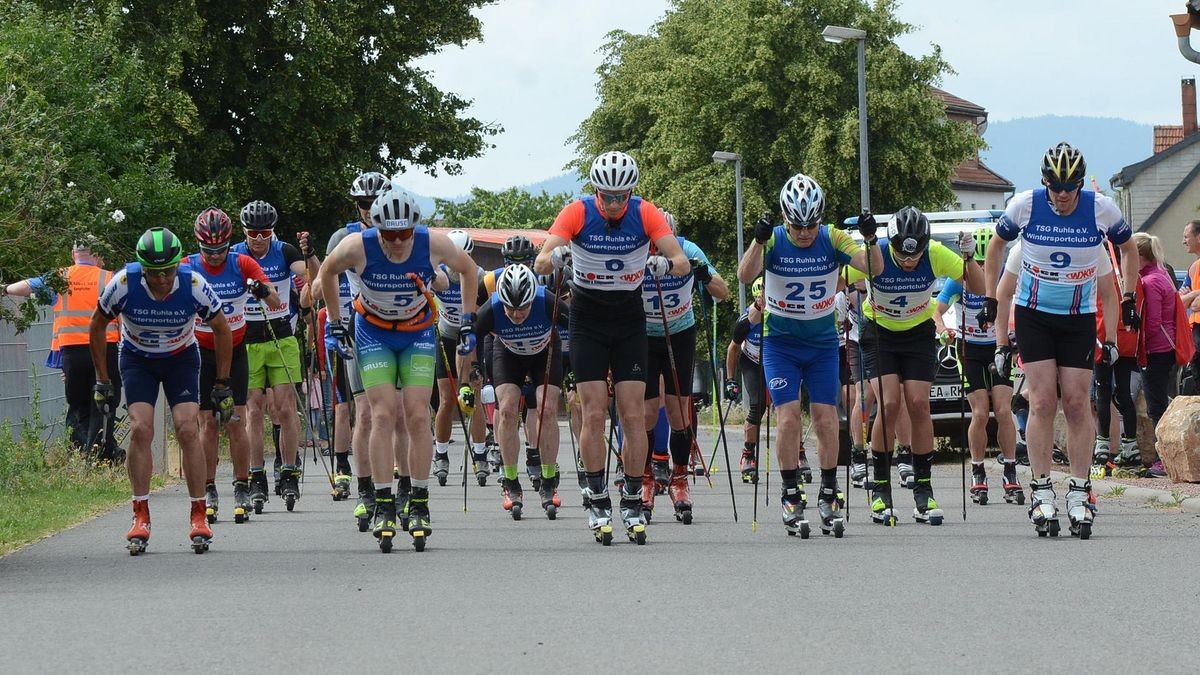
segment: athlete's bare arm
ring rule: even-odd
[[[570,242],[558,235],[550,234],[545,241],[534,263],[534,271],[539,274],[549,274],[553,268],[551,261],[551,255],[554,249],[560,246],[566,245]]]
[[[342,318],[340,314],[341,308],[338,296],[338,275],[352,268],[362,269],[365,265],[365,252],[360,233],[353,233],[346,236],[334,249],[320,266],[317,277],[328,312],[327,319],[329,323],[339,322]]]

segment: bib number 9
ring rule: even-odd
[[[1065,252],[1055,252],[1050,255],[1049,258],[1053,267],[1060,269],[1068,267],[1071,263],[1071,258],[1069,254]]]

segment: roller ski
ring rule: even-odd
[[[263,512],[264,504],[269,501],[268,492],[269,488],[266,477],[265,472],[261,471],[251,473],[249,489],[251,502],[254,513],[257,515]]]
[[[813,475],[811,467],[809,463],[802,442],[799,454],[798,475],[800,480],[805,484],[813,484]]]
[[[558,474],[550,478],[543,478],[543,479],[538,491],[542,506],[548,519],[551,520],[556,520],[558,510],[561,505],[561,501],[557,489],[559,480]]]
[[[868,486],[867,454],[865,448],[854,446],[851,451],[851,484],[853,488],[866,489]]]
[[[425,550],[429,537],[432,533],[430,514],[428,505],[429,497],[427,488],[419,488],[413,487],[409,501],[408,508],[407,528],[412,540],[413,547],[418,553]]]
[[[897,525],[897,520],[894,509],[890,485],[886,480],[875,480],[872,484],[872,499],[871,506],[873,522],[893,527]]]
[[[972,483],[969,491],[972,502],[981,505],[987,505],[988,501],[988,491],[987,478],[982,464],[973,464],[972,469]]]
[[[539,491],[542,479],[540,460],[538,464],[526,464],[526,473],[530,481],[533,491]]]
[[[206,519],[209,524],[213,524],[217,522],[217,516],[219,508],[219,497],[216,488],[215,483],[207,483],[205,487],[205,513]]]
[[[807,503],[807,497],[801,485],[794,488],[784,488],[781,495],[781,502],[784,526],[789,537],[798,535],[803,539],[808,539],[811,532],[809,523],[803,514]]]
[[[399,487],[396,492],[396,507],[397,519],[400,529],[407,532],[410,526],[411,500],[411,488]]]
[[[447,454],[439,454],[435,453],[433,460],[433,474],[437,481],[439,486],[444,487],[447,483],[449,471],[449,458]]]
[[[897,469],[899,477],[899,483],[902,487],[913,490],[916,486],[916,479],[912,464],[913,460],[911,448],[901,446],[896,455],[897,463]]]
[[[521,485],[518,479],[501,478],[502,500],[502,505],[505,510],[510,512],[513,519],[517,521],[521,520],[523,507],[523,493]]]
[[[753,451],[747,449],[743,451],[740,464],[741,474],[743,483],[754,484],[758,483],[758,468],[756,459]]]
[[[607,490],[595,492],[588,488],[584,488],[585,507],[588,511],[588,524],[594,536],[595,540],[605,546],[610,546],[613,540],[612,511],[611,499]]]
[[[336,502],[350,499],[350,486],[351,476],[346,474],[339,473],[334,475],[331,493],[331,498]]]
[[[281,481],[282,461],[280,453],[277,448],[273,466],[273,470],[274,492],[276,496],[282,496],[282,485]],[[278,449],[278,438],[276,441],[276,446]]]
[[[1015,453],[1017,464],[1024,466],[1030,466],[1027,446],[1023,438],[1023,433],[1022,437],[1017,440],[1015,447]]]
[[[628,539],[640,546],[646,544],[646,521],[643,515],[641,498],[639,493],[628,494],[625,487],[630,485],[622,486],[620,505],[622,522]]]
[[[615,477],[613,483],[615,488],[619,490],[622,489],[625,483],[625,471],[623,462],[618,454],[618,456],[615,471],[614,470]]]
[[[1055,502],[1056,497],[1051,480],[1047,477],[1040,480],[1035,480],[1030,483],[1031,502],[1029,517],[1039,537],[1059,537],[1060,529],[1057,508]]]
[[[916,521],[927,523],[932,526],[938,526],[942,524],[944,519],[944,513],[935,500],[929,478],[917,479],[914,491],[915,506],[913,516]]]
[[[293,467],[285,466],[280,473],[280,477],[281,495],[285,503],[286,510],[290,512],[294,510],[295,504],[299,497],[298,477],[296,471]]]
[[[835,538],[844,538],[844,525],[843,510],[845,506],[845,495],[836,487],[822,487],[819,492],[818,503],[818,512],[821,524],[820,528],[823,535],[828,535],[832,533]]]
[[[1056,444],[1055,444],[1052,451],[1052,462],[1059,465],[1069,465],[1070,461],[1066,453]]]
[[[651,464],[654,491],[655,495],[662,495],[667,493],[669,485],[672,479],[672,473],[668,457],[653,456]]]
[[[487,479],[491,472],[491,470],[486,453],[472,454],[472,461],[475,477],[480,487],[485,487],[487,483]]]
[[[689,472],[686,466],[674,466],[668,489],[669,496],[673,505],[676,520],[686,525],[690,525],[693,521],[693,503],[690,497],[688,482]]]
[[[189,537],[193,553],[200,554],[208,551],[213,535],[207,521],[205,500],[199,499],[191,501],[190,527]]]
[[[374,514],[375,518],[372,533],[377,540],[381,552],[386,554],[392,551],[397,528],[396,517],[396,504],[393,495],[376,496]]]
[[[234,480],[233,484],[234,492],[234,520],[236,524],[242,524],[248,521],[251,512],[253,508],[251,500],[249,496],[249,485],[247,481]]]
[[[132,502],[133,512],[133,522],[131,528],[126,536],[127,542],[127,548],[131,556],[136,556],[146,551],[150,537],[151,527],[148,504],[148,500],[140,500]]]
[[[485,454],[488,463],[492,472],[499,474],[502,470],[503,463],[499,445],[494,442],[489,433]]]
[[[357,522],[359,532],[367,532],[371,527],[371,520],[376,507],[375,491],[372,485],[368,483],[366,486],[360,484],[359,491],[359,498],[354,510],[353,515]]]
[[[1003,477],[1004,498],[1006,503],[1011,504],[1024,505],[1025,501],[1025,496],[1016,474],[1016,462],[1007,462],[1004,464]]]
[[[1126,438],[1122,438],[1120,443],[1119,452],[1116,458],[1115,462],[1119,467],[1141,469],[1142,462],[1136,439]]]
[[[1083,480],[1074,477],[1070,479],[1066,499],[1070,534],[1082,540],[1088,540],[1091,535],[1092,526],[1096,512],[1095,498],[1092,492],[1090,480]]]

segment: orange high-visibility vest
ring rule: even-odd
[[[76,264],[64,269],[67,285],[66,293],[59,294],[53,309],[55,314],[53,328],[52,349],[59,349],[66,346],[89,344],[89,330],[91,318],[98,304],[99,295],[112,277],[113,273],[93,265]],[[119,341],[120,337],[117,321],[114,319],[106,328],[106,342],[113,343]]]

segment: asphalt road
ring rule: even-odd
[[[291,514],[276,500],[247,524],[235,525],[223,512],[210,552],[195,556],[186,543],[186,495],[178,484],[152,496],[153,537],[147,554],[131,559],[123,545],[129,518],[127,506],[0,559],[0,627],[4,672],[318,672],[767,672],[832,669],[854,672],[1187,672],[1197,668],[1195,562],[1200,559],[1199,517],[1104,497],[1092,540],[1036,538],[1022,507],[1003,504],[997,487],[987,508],[972,505],[962,522],[958,466],[935,468],[935,489],[948,521],[937,529],[904,518],[896,529],[869,524],[864,492],[853,491],[846,538],[785,536],[778,514],[776,474],[768,497],[760,484],[757,531],[752,528],[751,486],[736,484],[740,522],[734,525],[725,473],[695,488],[696,522],[688,527],[674,521],[663,497],[643,548],[618,537],[610,549],[593,542],[575,489],[563,488],[564,509],[552,523],[532,504],[524,521],[514,523],[499,506],[498,487],[470,485],[464,514],[461,485],[432,489],[433,534],[427,551],[417,554],[402,535],[392,555],[381,555],[371,535],[357,532],[348,503],[333,503],[321,485],[321,467],[308,464],[307,492]],[[910,513],[911,497],[897,489],[897,507]]]

